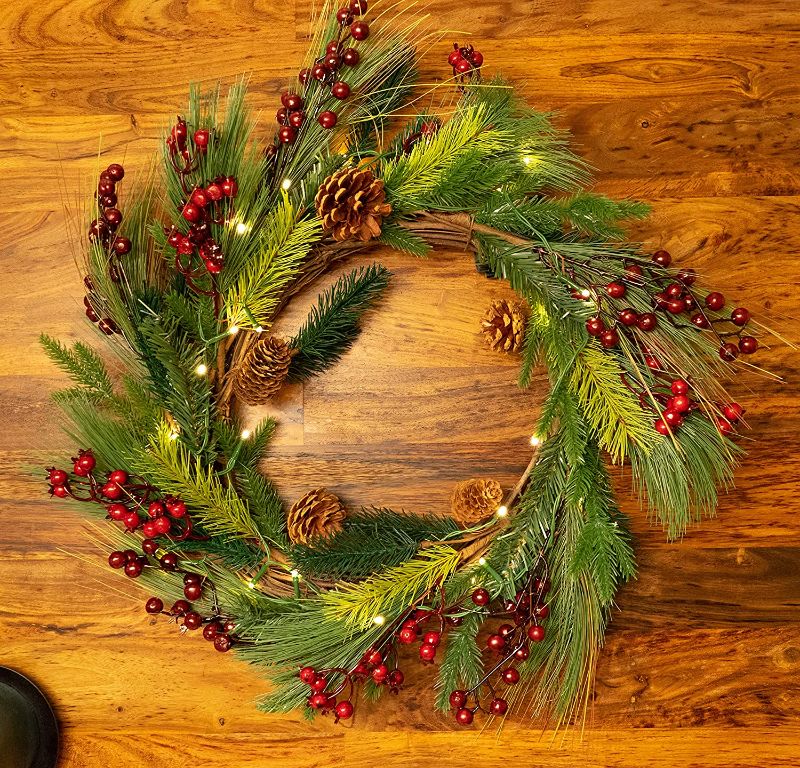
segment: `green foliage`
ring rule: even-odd
[[[428,515],[412,515],[400,513],[387,509],[370,509],[348,517],[345,521],[343,530],[334,536],[315,543],[314,547],[295,545],[289,553],[292,563],[304,576],[334,579],[359,579],[400,564],[414,557],[423,542],[437,542],[459,533],[459,528],[453,519]]]
[[[443,658],[439,666],[437,685],[436,707],[441,711],[450,710],[449,695],[455,689],[469,689],[476,685],[483,675],[483,664],[480,650],[477,644],[477,635],[485,618],[482,613],[474,612],[464,616],[461,626],[453,627],[448,633]]]
[[[292,359],[289,371],[290,379],[304,380],[322,372],[335,363],[350,348],[360,332],[360,321],[363,313],[375,303],[388,285],[391,274],[384,266],[374,264],[355,269],[343,276],[330,288],[322,294],[307,320],[289,345],[299,353]]]
[[[49,358],[72,378],[79,387],[89,395],[93,395],[101,399],[110,399],[113,395],[113,386],[105,365],[96,352],[81,342],[76,342],[71,349],[43,333],[40,337],[40,342]]]
[[[408,253],[413,256],[422,257],[428,256],[432,249],[427,242],[417,235],[405,228],[395,223],[389,222],[384,222],[380,236],[378,241],[396,250]]]

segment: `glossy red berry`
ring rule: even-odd
[[[621,298],[625,296],[626,292],[626,286],[620,282],[615,281],[608,284],[605,289],[608,295],[613,298]]]
[[[508,685],[513,685],[520,681],[520,674],[518,670],[514,667],[508,667],[501,673],[501,677],[504,683]]]
[[[183,624],[187,629],[194,630],[199,629],[202,625],[202,618],[200,614],[195,611],[188,611],[183,618]]]
[[[354,710],[353,704],[348,700],[344,700],[335,705],[335,711],[336,717],[341,720],[345,720],[352,717]]]
[[[198,583],[190,583],[184,585],[183,591],[185,596],[188,600],[193,601],[198,600],[202,596],[203,590],[202,585]]]
[[[213,621],[205,625],[203,629],[203,636],[208,642],[213,642],[217,635],[220,634],[222,628],[219,623]]]
[[[125,527],[129,531],[133,531],[137,529],[141,522],[137,512],[133,511],[129,511],[125,516],[122,521]]]
[[[350,29],[350,34],[355,40],[362,41],[368,39],[370,32],[369,25],[364,20],[358,20],[351,24]]]
[[[128,515],[129,511],[125,505],[120,503],[109,504],[107,508],[107,514],[112,520],[121,521]]]
[[[337,22],[342,25],[347,25],[352,23],[353,19],[353,14],[348,7],[346,8],[341,8],[337,11],[336,18]]]
[[[375,683],[379,684],[383,683],[386,679],[389,672],[388,668],[385,664],[381,664],[376,667],[370,673],[372,678]]]
[[[466,691],[462,690],[453,690],[449,696],[449,703],[452,708],[458,709],[463,707],[466,703],[467,699],[467,695]]]
[[[225,634],[217,634],[213,641],[215,650],[221,652],[225,652],[229,651],[233,643],[233,642],[229,636]]]
[[[488,636],[486,644],[489,649],[497,652],[501,652],[505,647],[505,639],[499,634],[493,634]]]
[[[587,333],[591,336],[598,337],[606,330],[604,321],[598,316],[587,319],[586,326]]]
[[[102,212],[109,228],[113,231],[121,224],[123,217],[121,211],[115,208],[109,208]]]
[[[726,436],[732,433],[733,429],[732,425],[727,420],[720,416],[717,416],[715,420],[718,431],[724,436]]]
[[[367,12],[368,6],[367,0],[350,0],[349,8],[352,13],[357,16],[365,14]]]
[[[723,294],[719,292],[710,292],[705,298],[705,302],[706,306],[713,310],[717,311],[723,308],[725,304],[725,298]]]
[[[143,568],[143,564],[137,559],[132,561],[126,562],[124,566],[124,571],[126,575],[130,578],[136,578],[140,576],[142,572]]]
[[[127,563],[127,559],[124,553],[120,551],[112,551],[108,557],[108,562],[109,566],[115,569],[119,569],[123,567]]]
[[[65,498],[69,496],[69,492],[65,486],[54,486],[52,489],[52,494],[59,498]]]
[[[401,644],[411,644],[415,642],[417,638],[417,634],[416,630],[410,627],[403,627],[398,634],[398,639]]]
[[[493,699],[490,703],[489,708],[490,713],[496,716],[500,716],[506,713],[508,709],[508,704],[506,700],[498,697]]]
[[[334,53],[328,53],[324,58],[323,62],[326,67],[330,72],[334,72],[340,67],[341,63],[341,58],[338,54]]]
[[[722,360],[730,362],[735,360],[739,354],[739,349],[737,345],[729,342],[722,345],[719,350],[719,355]]]
[[[434,631],[425,633],[423,640],[424,643],[429,644],[435,647],[439,645],[441,641],[441,633]]]
[[[659,419],[654,422],[654,427],[657,432],[662,435],[666,435],[670,434],[670,429],[667,424],[663,419]]]
[[[743,326],[750,320],[750,314],[749,310],[743,307],[739,307],[732,310],[731,315],[731,322],[738,326]]]
[[[622,309],[618,314],[618,318],[621,323],[626,326],[629,327],[636,325],[639,317],[637,313],[631,308]]]
[[[515,651],[514,656],[517,660],[521,661],[525,661],[529,657],[530,653],[529,647],[526,645],[521,646]]]
[[[456,63],[454,67],[455,71],[460,74],[466,74],[472,70],[472,64],[467,60],[461,57]]]
[[[436,654],[436,647],[427,643],[423,643],[419,649],[419,654],[420,658],[424,661],[431,661],[435,658]]]
[[[179,499],[173,499],[166,502],[167,511],[170,516],[174,518],[183,518],[187,513],[186,503]]]
[[[338,118],[335,112],[327,110],[320,113],[318,117],[318,123],[327,130],[334,128],[337,123]]]
[[[740,352],[744,354],[752,354],[756,352],[758,348],[758,342],[756,338],[752,336],[742,336],[739,340],[738,347]]]
[[[343,81],[336,81],[331,87],[331,92],[334,97],[341,100],[347,99],[349,97],[351,90],[349,85]]]
[[[403,684],[404,680],[404,675],[401,670],[395,669],[389,674],[388,681],[389,685],[395,688],[399,688]]]
[[[113,246],[114,252],[119,256],[123,256],[127,254],[131,251],[132,247],[131,241],[125,237],[117,237],[114,239]]]
[[[659,266],[665,268],[670,266],[672,259],[670,254],[666,250],[660,249],[655,252],[651,257],[653,262]]]
[[[108,177],[115,182],[119,182],[123,179],[125,174],[122,164],[114,163],[109,165],[105,172]]]
[[[697,312],[691,316],[690,320],[692,324],[701,329],[705,329],[710,327],[710,323],[706,317],[702,312]]]
[[[646,332],[652,331],[657,325],[657,316],[653,313],[644,313],[638,316],[637,325],[639,330]]]
[[[463,59],[463,57],[459,49],[455,49],[449,54],[448,59],[448,63],[451,67],[455,67],[458,62]]]
[[[724,416],[729,422],[734,423],[739,421],[744,413],[744,410],[741,405],[735,402],[733,402],[724,406],[722,410]]]
[[[469,709],[465,708],[460,708],[456,713],[456,720],[459,724],[464,725],[469,725],[473,722],[474,718],[473,712]]]
[[[601,334],[599,338],[601,345],[605,348],[614,348],[619,342],[619,337],[618,332],[614,329],[608,329]]]
[[[66,471],[58,469],[50,469],[48,476],[48,482],[52,485],[64,485],[68,480],[68,474]]]
[[[164,607],[163,601],[159,598],[154,596],[148,599],[145,605],[145,609],[147,613],[152,614],[156,614],[161,613]]]
[[[151,555],[155,554],[159,547],[158,542],[151,538],[145,538],[142,542],[142,549],[145,554]]]
[[[352,48],[347,48],[342,52],[341,56],[343,64],[348,66],[353,67],[357,66],[360,61],[360,54],[356,49]]]
[[[490,601],[490,594],[486,589],[482,588],[478,588],[474,590],[471,596],[472,601],[475,605],[482,606],[488,605]]]
[[[234,198],[238,195],[238,183],[235,177],[231,176],[226,176],[221,183],[221,189],[224,197]]]
[[[312,666],[306,666],[301,669],[298,675],[299,679],[306,684],[310,685],[317,676],[316,671]]]
[[[543,626],[539,625],[532,625],[528,630],[527,634],[529,639],[534,642],[540,642],[544,639],[545,635],[545,630]]]
[[[675,429],[679,427],[683,424],[683,417],[676,410],[667,410],[662,413],[662,418],[671,428]]]
[[[624,268],[629,275],[640,276],[644,273],[641,266],[637,264],[629,264]]]
[[[96,467],[96,460],[91,451],[84,451],[75,462],[75,466],[80,468],[86,472],[90,472]]]
[[[286,109],[292,111],[300,109],[303,107],[304,102],[303,98],[299,94],[292,92],[284,92],[281,97],[281,102]]]
[[[667,302],[666,307],[667,311],[673,314],[680,314],[686,311],[686,305],[685,301],[681,297],[676,299],[671,299]]]
[[[295,111],[290,114],[288,118],[289,125],[294,128],[297,129],[301,127],[304,121],[305,117],[305,113],[302,111]]]
[[[672,382],[670,389],[673,395],[684,395],[688,394],[689,390],[689,384],[685,380],[681,379],[677,379]]]
[[[170,613],[176,616],[181,616],[191,610],[190,604],[186,600],[180,599],[173,603]]]
[[[508,638],[514,631],[514,627],[510,624],[505,624],[501,625],[498,629],[497,634],[504,638]]]
[[[689,397],[685,395],[675,395],[672,399],[672,410],[682,414],[687,412],[691,405],[691,401]]]
[[[290,144],[294,142],[297,136],[297,132],[295,128],[291,126],[282,126],[279,128],[278,135],[279,141],[284,144]]]
[[[178,563],[178,558],[176,554],[172,552],[167,552],[160,558],[159,562],[162,569],[169,571],[176,570]]]
[[[108,498],[114,500],[121,498],[123,494],[123,490],[119,484],[112,482],[106,482],[101,489],[101,493]]]
[[[305,68],[299,71],[298,78],[301,84],[305,85],[308,81],[310,77],[311,71],[309,68]]]
[[[474,68],[479,68],[483,65],[484,61],[484,57],[482,53],[476,50],[473,50],[470,55],[470,61]]]
[[[191,202],[187,202],[182,209],[182,217],[191,223],[198,223],[202,217],[202,208]]]
[[[681,269],[677,275],[677,280],[687,286],[690,286],[694,284],[697,276],[695,270],[690,268]]]

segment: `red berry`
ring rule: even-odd
[[[491,701],[489,706],[489,710],[492,715],[500,716],[506,713],[508,709],[508,704],[506,700],[502,698],[496,698]]]
[[[148,538],[152,538],[158,535],[158,531],[155,524],[155,521],[151,520],[146,520],[142,527],[142,532],[144,536]]]
[[[138,559],[138,555],[136,551],[132,549],[126,549],[123,553],[126,558],[126,562],[130,562],[134,561]]]
[[[304,102],[303,98],[299,94],[291,92],[287,92],[282,95],[281,100],[284,107],[291,111],[300,110],[303,106]]]
[[[435,658],[436,652],[436,647],[427,643],[423,643],[420,647],[419,652],[419,657],[424,661],[431,661]]]
[[[457,73],[461,74],[465,74],[472,70],[472,64],[467,60],[461,57],[457,62],[454,68]]]
[[[58,469],[51,469],[48,476],[48,480],[51,485],[64,485],[68,480],[68,474],[66,471]]]
[[[306,666],[301,669],[298,675],[301,681],[305,683],[310,685],[316,677],[316,672],[314,668],[310,666]]]
[[[338,40],[332,40],[327,43],[326,49],[326,53],[339,53],[340,44]]]
[[[683,419],[681,415],[677,411],[673,410],[667,410],[662,413],[662,418],[670,427],[674,429],[680,427],[683,423]]]
[[[327,76],[328,72],[327,68],[324,64],[318,63],[311,68],[311,77],[317,80],[323,80]]]
[[[200,614],[194,611],[187,612],[183,619],[183,625],[187,628],[191,630],[199,629],[202,625],[202,618]]]
[[[219,184],[215,183],[211,183],[206,187],[205,192],[207,197],[212,201],[219,201],[223,197],[223,193],[221,188]]]
[[[278,132],[278,137],[280,142],[284,144],[290,144],[294,142],[297,136],[297,132],[295,128],[291,126],[281,126]]]
[[[400,687],[404,681],[404,676],[401,670],[395,668],[390,674],[388,678],[388,682],[391,687],[396,688]]]
[[[623,283],[614,281],[608,284],[605,289],[609,296],[613,298],[622,298],[626,293],[626,288]]]
[[[112,551],[108,557],[108,562],[109,566],[115,569],[119,569],[123,567],[126,563],[127,559],[124,553],[120,551]]]
[[[711,292],[706,296],[705,301],[706,306],[715,311],[722,309],[725,304],[725,298],[723,294],[719,292]]]
[[[103,215],[110,230],[113,231],[121,224],[123,217],[121,212],[115,208],[109,208],[104,210]]]
[[[118,521],[122,521],[127,515],[129,511],[123,504],[119,503],[109,504],[107,508],[108,516],[113,520]]]
[[[470,725],[473,721],[474,717],[473,713],[470,709],[464,708],[460,708],[456,713],[456,720],[459,724],[464,725]]]
[[[327,110],[320,113],[318,117],[318,123],[324,128],[328,130],[332,129],[337,123],[338,118],[335,112]]]
[[[540,619],[545,619],[549,616],[550,612],[550,606],[547,604],[536,606],[534,613]]]
[[[83,451],[75,463],[79,467],[87,472],[91,472],[96,466],[96,460],[91,451]]]
[[[677,395],[672,398],[672,409],[679,413],[686,413],[689,409],[691,405],[691,399],[685,395]]]
[[[156,597],[152,597],[147,600],[145,606],[146,613],[155,614],[161,613],[164,607],[163,602],[160,598]]]
[[[163,502],[159,501],[153,501],[148,506],[147,513],[149,517],[154,518],[162,516],[166,513],[166,508]]]
[[[527,645],[523,645],[515,651],[514,656],[517,660],[523,661],[527,659],[530,655],[530,651]]]
[[[305,113],[302,111],[295,111],[290,114],[288,119],[290,126],[296,129],[300,128],[304,121],[305,117]]]
[[[677,280],[687,286],[690,286],[694,284],[697,276],[695,270],[690,268],[681,269],[677,275]]]
[[[643,273],[642,267],[637,264],[629,264],[625,266],[626,273],[637,276],[641,276]]]
[[[383,662],[383,656],[379,651],[375,650],[371,650],[366,653],[364,658],[367,663],[373,666],[377,666]]]
[[[314,680],[310,684],[312,691],[317,692],[322,692],[327,687],[328,681],[324,676],[321,675],[314,678]]]
[[[362,15],[366,13],[368,7],[367,0],[350,0],[349,8],[352,13],[357,16]]]
[[[345,65],[352,67],[357,66],[360,60],[360,54],[356,49],[352,48],[348,48],[343,51],[341,55],[342,61]]]
[[[653,313],[644,313],[638,316],[637,325],[639,330],[646,332],[652,331],[657,325],[657,316]]]
[[[137,560],[127,562],[124,566],[124,571],[126,575],[130,578],[136,578],[140,576],[143,570],[143,566],[141,562],[137,558]]]
[[[740,352],[744,354],[752,354],[756,352],[758,348],[758,342],[756,338],[752,336],[742,336],[739,340],[738,347]]]
[[[350,34],[355,40],[362,41],[368,38],[370,33],[369,25],[362,19],[351,24],[350,29]]]
[[[56,486],[52,488],[52,494],[59,498],[65,498],[69,496],[69,492],[65,486]]]
[[[178,499],[168,501],[166,505],[168,514],[174,518],[183,518],[187,513],[186,503],[179,499]]]
[[[323,63],[329,71],[334,72],[340,67],[341,63],[341,59],[339,55],[335,53],[330,53],[325,56]]]
[[[678,283],[672,283],[668,285],[664,292],[668,298],[673,299],[682,297],[684,290],[684,286]]]
[[[168,534],[171,528],[171,523],[170,519],[165,516],[157,518],[153,521],[155,527],[158,534],[164,535]]]
[[[416,630],[409,627],[403,627],[398,634],[398,639],[401,644],[411,644],[415,642],[417,638]]]
[[[337,22],[343,25],[351,24],[353,20],[353,15],[349,8],[342,8],[337,11],[336,18]]]
[[[729,422],[734,423],[738,422],[741,418],[744,412],[744,410],[741,405],[735,402],[733,402],[726,405],[722,408],[723,415]]]
[[[663,419],[659,419],[654,422],[654,427],[657,432],[662,435],[666,435],[670,434],[670,429],[666,423]]]
[[[599,338],[603,348],[612,348],[618,345],[619,339],[618,332],[614,329],[608,329],[601,334]]]
[[[637,313],[631,308],[627,308],[620,311],[618,315],[619,321],[624,325],[629,327],[637,324],[639,317]]]
[[[499,626],[497,634],[504,638],[508,638],[514,631],[514,627],[510,624],[505,624]]]
[[[520,681],[520,674],[518,670],[514,667],[508,667],[503,671],[501,675],[503,682],[509,685],[513,685]]]
[[[663,291],[653,294],[653,299],[658,309],[666,309],[669,300]]]
[[[167,552],[160,558],[159,562],[162,569],[169,571],[176,570],[178,563],[178,558],[176,554],[172,552]]]
[[[599,316],[598,316],[587,319],[586,324],[587,333],[591,336],[598,337],[606,330],[604,322]]]
[[[238,183],[234,176],[226,176],[222,182],[221,187],[224,197],[235,198],[238,193]]]
[[[208,641],[213,642],[218,634],[220,634],[221,628],[219,622],[209,622],[203,629],[203,637]]]
[[[193,583],[198,584],[202,582],[202,578],[199,574],[190,572],[185,574],[183,578],[184,584],[188,584]]]
[[[719,355],[722,360],[730,362],[736,359],[739,354],[739,349],[737,345],[729,342],[721,346],[719,350]]]
[[[157,550],[159,545],[154,539],[150,538],[145,538],[142,542],[142,549],[144,553],[150,555],[154,555]]]
[[[140,523],[140,519],[138,515],[135,511],[132,511],[127,514],[123,521],[124,525],[127,530],[132,531],[138,527]]]
[[[439,645],[441,641],[441,633],[434,631],[432,631],[425,634],[423,639],[423,643],[431,645],[435,647]]]
[[[351,91],[350,87],[345,81],[336,81],[331,87],[331,92],[334,97],[341,100],[347,99]]]
[[[232,640],[228,635],[224,634],[217,634],[214,640],[214,647],[217,651],[222,652],[227,652],[231,648],[232,644]]]
[[[498,652],[502,652],[505,646],[505,639],[501,635],[497,634],[491,634],[487,639],[486,644],[489,649]]]
[[[193,204],[201,208],[203,208],[207,206],[209,202],[209,198],[208,198],[204,189],[198,187],[193,190],[192,194],[190,199]]]
[[[118,256],[123,256],[127,254],[131,251],[132,246],[131,242],[128,238],[122,237],[116,237],[113,243],[113,248],[115,252]]]
[[[672,260],[670,254],[665,250],[662,249],[655,252],[651,257],[653,262],[659,266],[666,268],[670,265]]]
[[[729,422],[725,419],[717,415],[716,420],[716,425],[719,432],[724,436],[731,434],[733,428]]]
[[[187,202],[182,209],[182,217],[191,223],[195,223],[199,222],[203,215],[202,210],[200,207],[192,202]]]
[[[461,54],[460,50],[456,49],[449,54],[448,59],[448,63],[451,67],[455,67],[458,62],[463,58]]]
[[[298,77],[299,81],[304,85],[307,83],[310,76],[310,68],[304,68],[299,72]]]
[[[124,177],[124,169],[122,165],[117,163],[114,163],[109,165],[105,172],[112,180],[116,182],[121,181]]]
[[[686,381],[681,379],[677,379],[672,382],[670,388],[673,395],[686,395],[689,390],[689,385]]]
[[[349,719],[353,714],[354,709],[352,704],[349,700],[345,700],[338,703],[335,708],[335,713],[337,718],[343,720]]]
[[[529,639],[534,642],[540,642],[544,639],[545,635],[545,631],[543,626],[539,625],[534,625],[529,628],[527,634]]]
[[[482,588],[478,588],[474,590],[471,596],[472,601],[475,605],[482,606],[486,606],[490,601],[490,594],[486,589]]]
[[[666,307],[667,311],[673,314],[680,314],[686,310],[686,304],[683,299],[677,298],[679,299],[671,299],[667,302]]]
[[[705,329],[710,327],[710,323],[702,312],[697,312],[691,316],[690,320],[692,324],[701,329]]]
[[[484,61],[484,57],[482,53],[476,50],[473,50],[470,55],[470,60],[474,68],[479,68],[483,65]]]
[[[198,129],[193,136],[193,140],[196,147],[201,151],[205,151],[207,148],[209,143],[210,133],[208,129]]]
[[[191,610],[190,604],[186,601],[182,599],[178,599],[173,605],[170,611],[170,613],[176,616],[182,616],[187,612]]]
[[[373,669],[371,673],[371,677],[375,683],[379,684],[383,683],[386,679],[388,675],[389,670],[385,664],[381,664]]]
[[[467,695],[466,691],[462,690],[455,690],[450,693],[449,698],[449,703],[452,708],[462,708],[465,704],[467,700]]]
[[[750,320],[750,312],[746,308],[740,307],[734,309],[731,313],[731,322],[738,326],[743,326]]]

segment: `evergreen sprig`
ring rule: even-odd
[[[290,378],[301,381],[319,374],[337,362],[352,345],[360,332],[360,321],[365,311],[374,305],[388,285],[391,274],[384,266],[374,264],[355,269],[339,278],[336,283],[323,293],[303,326],[289,345],[298,352],[292,359],[289,371]]]
[[[76,342],[71,349],[43,333],[40,337],[40,342],[49,358],[70,376],[77,385],[88,394],[107,400],[113,396],[113,385],[104,362],[96,352],[86,345],[80,342]]]

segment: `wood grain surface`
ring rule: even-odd
[[[304,48],[310,3],[236,0],[15,0],[0,7],[0,230],[3,312],[0,342],[0,661],[33,677],[52,698],[63,729],[62,767],[210,765],[250,767],[473,765],[758,768],[800,765],[800,506],[796,500],[800,467],[800,367],[796,353],[782,346],[766,349],[757,360],[783,380],[743,375],[733,385],[754,430],[735,490],[722,498],[718,517],[694,528],[683,541],[668,546],[629,497],[626,473],[615,476],[638,539],[640,577],[624,591],[599,664],[595,695],[585,730],[555,735],[519,714],[500,735],[462,731],[432,709],[432,671],[415,671],[408,689],[377,707],[363,707],[348,727],[259,714],[252,702],[266,687],[256,671],[143,614],[142,597],[126,580],[110,578],[77,517],[50,501],[25,471],[71,449],[47,395],[64,381],[45,360],[35,341],[40,330],[66,338],[89,338],[70,238],[75,209],[100,162],[121,161],[143,171],[166,119],[181,109],[188,83],[251,72],[252,102],[271,116]],[[598,190],[653,201],[654,215],[633,234],[653,247],[663,247],[798,342],[796,287],[800,281],[800,11],[795,0],[487,0],[461,4],[432,0],[423,8],[456,39],[479,43],[490,70],[501,69],[535,106],[559,111],[582,153],[598,170]],[[441,513],[454,482],[480,472],[510,484],[528,461],[527,440],[543,394],[541,376],[529,393],[515,389],[515,361],[482,350],[475,333],[479,309],[506,288],[478,276],[461,253],[438,253],[426,262],[379,253],[396,277],[380,312],[371,316],[358,346],[329,375],[284,393],[274,407],[282,422],[267,468],[289,499],[323,482],[352,504],[385,504]],[[426,58],[423,79],[442,78],[446,41]],[[312,295],[294,302],[281,323],[296,328]]]

